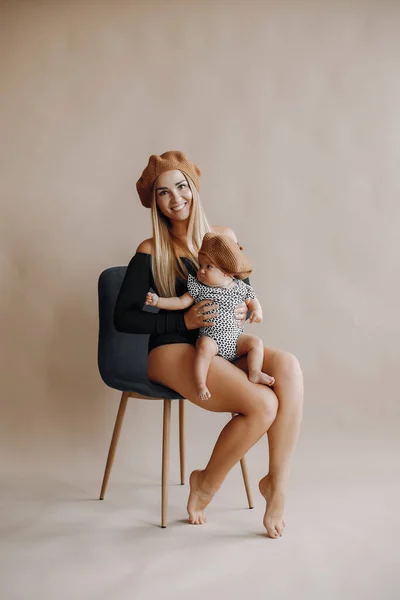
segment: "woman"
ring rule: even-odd
[[[226,227],[209,226],[199,198],[199,179],[202,172],[182,152],[169,151],[159,155],[152,155],[137,184],[137,190],[142,204],[151,209],[153,237],[140,243],[128,267],[116,305],[114,322],[117,331],[137,333],[150,333],[149,344],[148,378],[174,390],[195,404],[213,412],[239,413],[222,429],[206,468],[194,471],[190,477],[190,493],[187,507],[190,524],[205,524],[205,510],[230,470],[264,434],[268,432],[269,454],[269,470],[259,483],[259,489],[266,501],[266,508],[263,522],[269,536],[275,538],[282,536],[285,527],[284,504],[292,454],[299,434],[303,402],[303,379],[298,360],[290,353],[264,348],[263,370],[276,378],[273,389],[261,384],[250,382],[247,376],[247,357],[242,357],[231,363],[219,356],[213,357],[206,381],[212,397],[205,403],[198,399],[193,376],[193,366],[198,328],[214,324],[208,320],[216,315],[218,307],[214,304],[206,306],[207,300],[196,303],[186,311],[160,311],[157,315],[142,310],[150,286],[161,296],[179,296],[187,292],[186,281],[189,273],[195,275],[198,267],[197,256],[204,234],[209,231],[229,235],[237,242],[234,232]],[[240,322],[246,321],[247,305],[243,303],[236,307],[236,316]]]

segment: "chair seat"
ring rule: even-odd
[[[114,309],[117,298],[127,267],[122,266],[108,268],[101,273],[98,283],[99,316],[98,366],[101,377],[105,384],[114,389],[124,392],[132,392],[150,397],[168,399],[182,399],[182,396],[175,391],[161,385],[149,381],[146,375],[148,356],[148,345],[149,335],[144,334],[121,333],[115,330],[113,319]],[[158,312],[157,308],[144,306],[143,309],[152,312]]]

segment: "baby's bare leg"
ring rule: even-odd
[[[259,383],[271,386],[275,383],[275,379],[267,374],[263,373],[262,369],[264,357],[264,345],[261,339],[255,336],[245,334],[241,334],[238,339],[237,346],[237,352],[239,356],[247,355],[248,375],[249,380],[255,383]]]
[[[212,358],[218,354],[218,345],[213,339],[207,336],[202,336],[197,339],[196,346],[196,353],[194,363],[194,375],[198,398],[202,400],[210,399],[211,395],[206,385],[207,375]]]

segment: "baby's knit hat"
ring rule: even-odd
[[[252,271],[252,267],[242,251],[243,247],[238,245],[232,238],[226,235],[208,232],[204,235],[201,247],[198,253],[204,255],[216,266],[225,273],[238,279],[244,279],[249,276]]]
[[[167,151],[160,155],[151,154],[148,163],[136,184],[136,186],[142,205],[150,209],[152,198],[152,189],[154,182],[161,173],[170,170],[180,170],[192,179],[199,192],[199,187],[201,172],[198,166],[187,158],[183,152],[179,151]]]

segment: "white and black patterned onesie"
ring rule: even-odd
[[[251,286],[238,279],[233,279],[237,286],[231,288],[215,287],[211,287],[203,284],[196,278],[189,274],[187,285],[188,291],[196,303],[200,301],[208,299],[214,303],[219,303],[218,315],[214,322],[214,327],[201,327],[199,330],[199,336],[208,336],[215,340],[219,349],[218,354],[227,360],[231,362],[238,358],[237,349],[237,342],[239,337],[244,331],[236,319],[234,314],[234,310],[237,305],[249,298],[256,298],[254,290]]]

